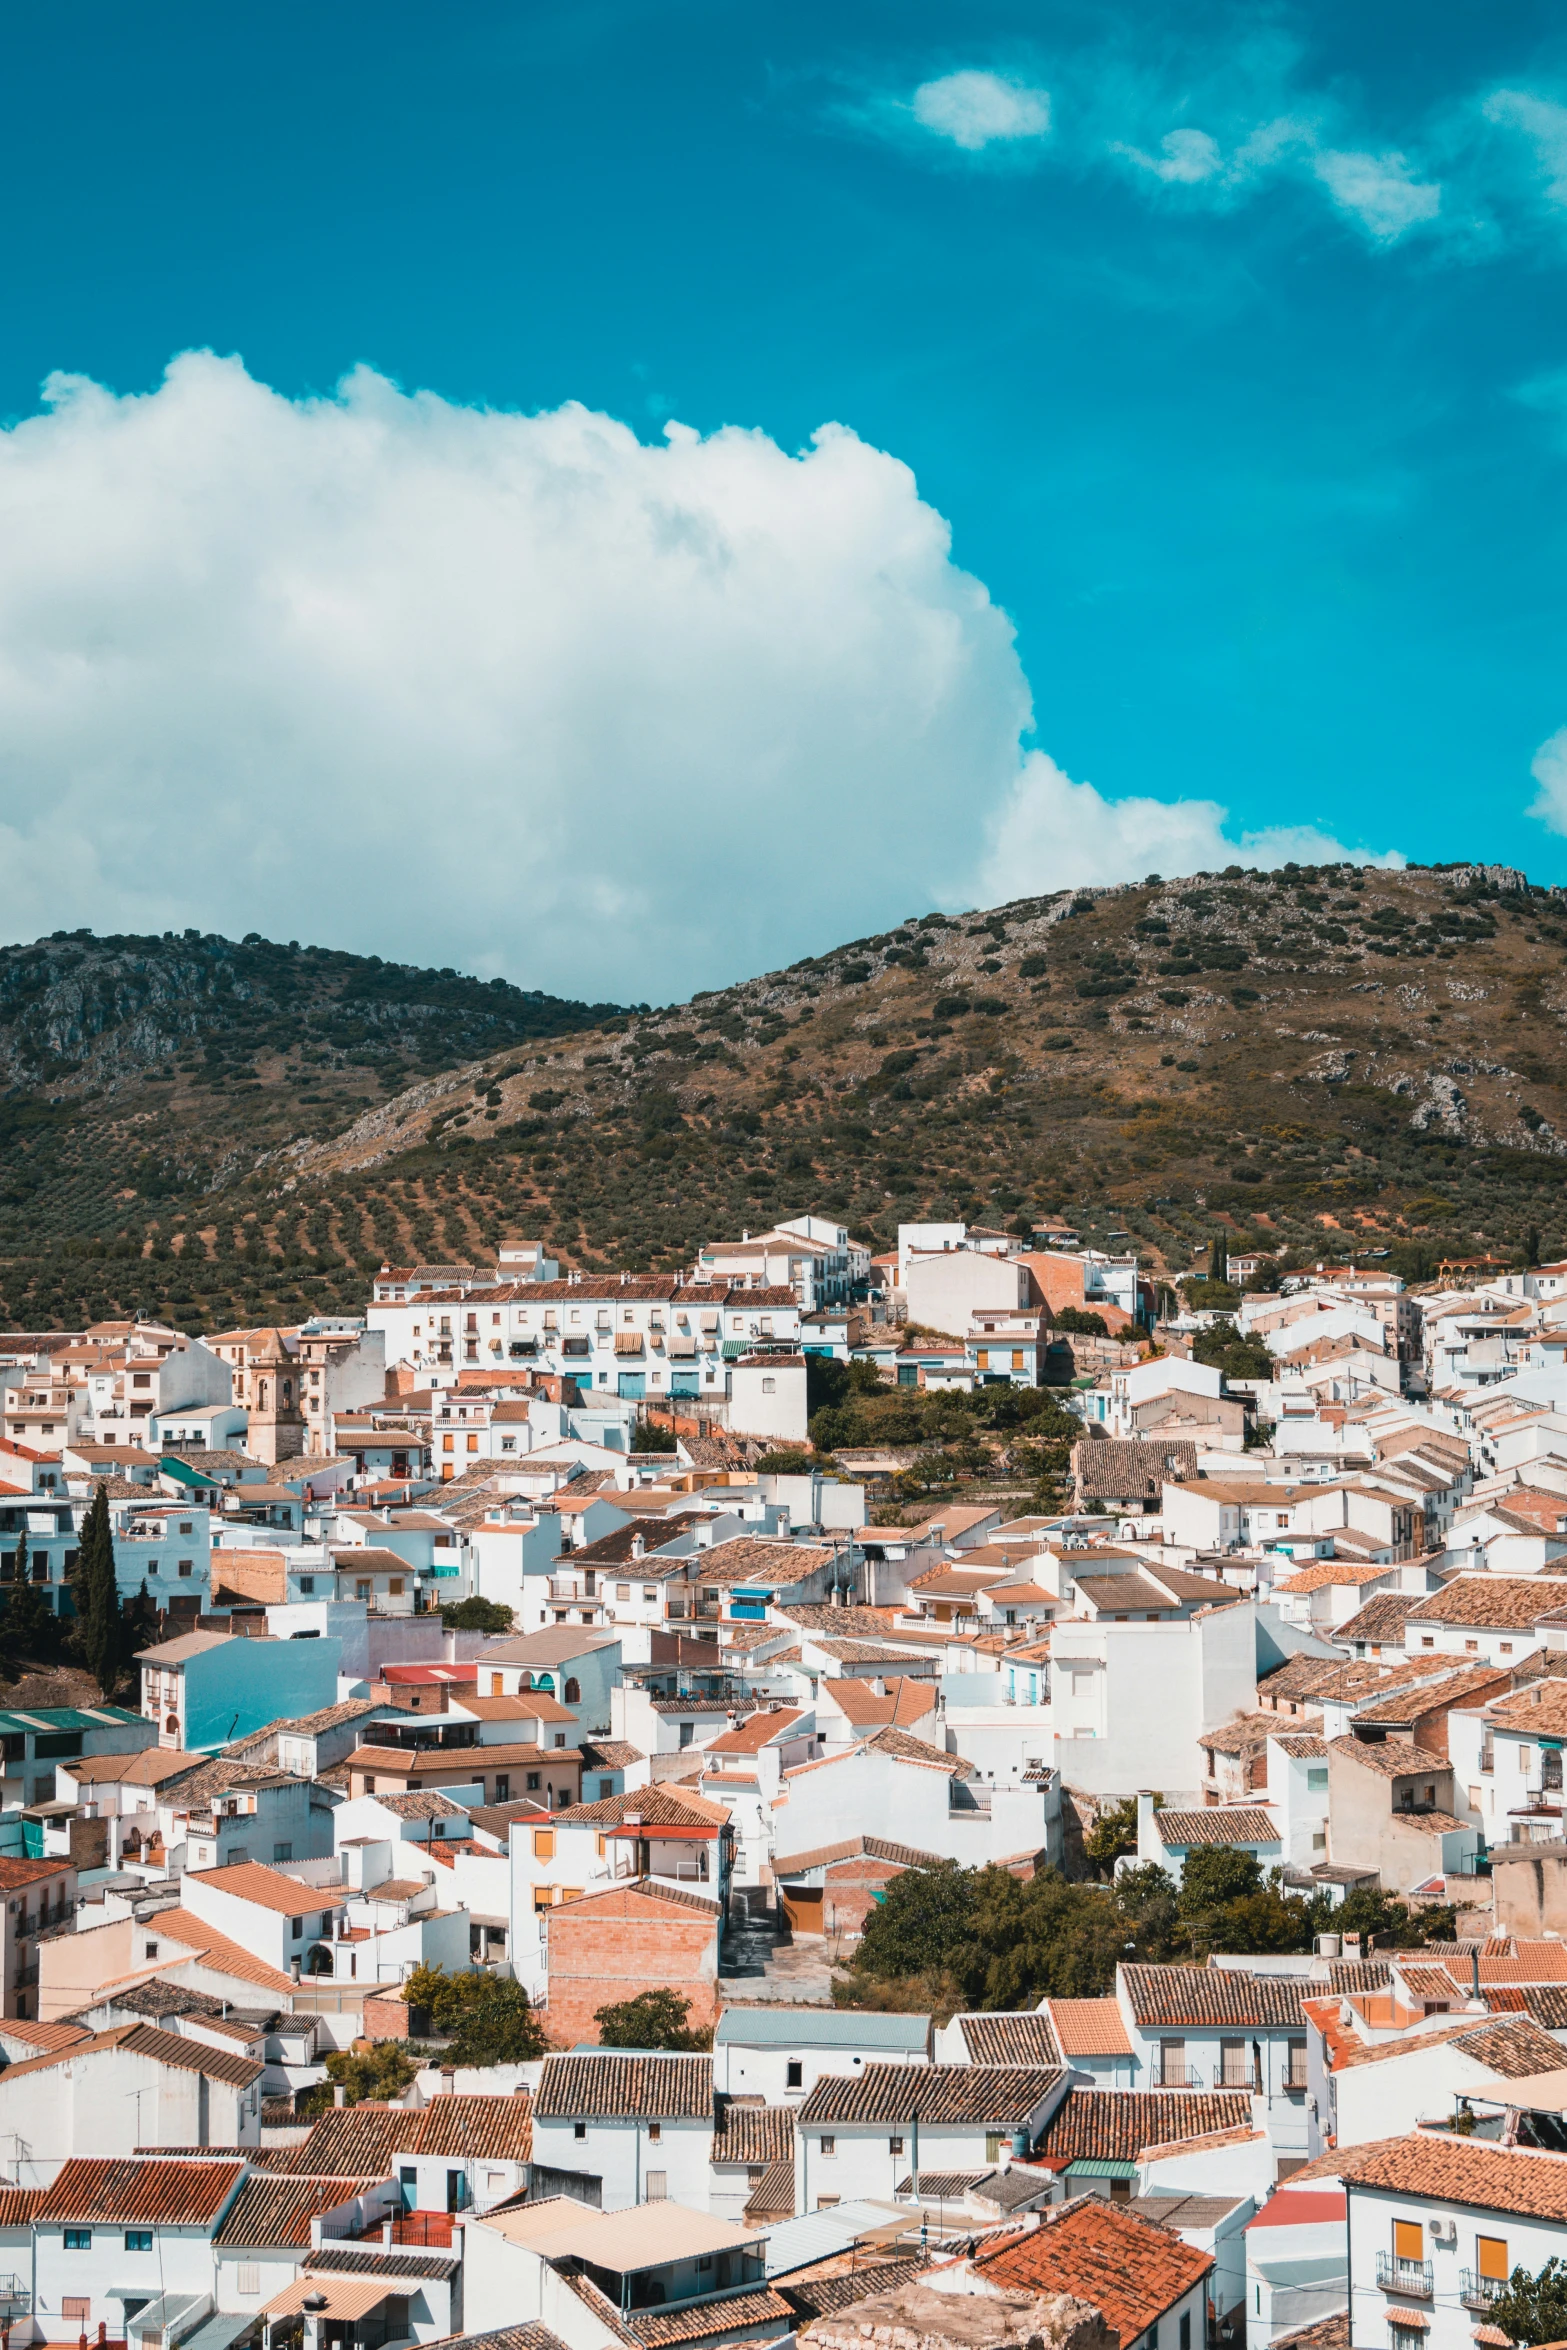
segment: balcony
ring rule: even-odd
[[[1474,2311],[1486,2311],[1508,2288],[1508,2279],[1501,2277],[1491,2277],[1466,2269],[1460,2274],[1460,2299],[1464,2306]]]
[[[1153,2086],[1161,2088],[1196,2088],[1201,2086],[1197,2071],[1183,2059],[1173,2058],[1164,2058],[1157,2067]]]
[[[1382,2290],[1428,2299],[1433,2295],[1433,2274],[1431,2263],[1405,2260],[1389,2253],[1378,2253],[1376,2261],[1376,2284]]]

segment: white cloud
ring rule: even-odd
[[[991,826],[988,849],[975,878],[971,902],[985,904],[1070,886],[1101,885],[1140,879],[1152,871],[1171,876],[1238,865],[1272,869],[1291,861],[1303,864],[1355,863],[1396,866],[1404,862],[1397,852],[1372,853],[1348,847],[1310,826],[1283,826],[1232,835],[1227,829],[1228,810],[1211,800],[1164,801],[1147,795],[1108,800],[1091,784],[1073,782],[1047,755],[1037,752],[1026,755],[1011,791]]]
[[[1567,834],[1567,726],[1542,743],[1531,762],[1531,773],[1541,789],[1527,812],[1557,834]]]
[[[1518,130],[1533,143],[1546,183],[1545,192],[1550,202],[1567,205],[1567,107],[1523,90],[1500,89],[1490,94],[1483,110],[1489,122]]]
[[[992,142],[1045,138],[1051,127],[1050,99],[1047,91],[1011,81],[991,72],[967,69],[923,83],[913,94],[912,111],[922,126],[966,150],[977,151]]]
[[[57,928],[250,930],[507,975],[566,994],[658,1000],[790,960],[865,931],[868,876],[894,918],[934,903],[952,833],[999,799],[1015,769],[1030,702],[1006,617],[950,558],[949,531],[902,464],[832,424],[794,457],[757,432],[671,427],[659,446],[577,405],[534,417],[469,409],[358,372],[330,399],[289,401],[252,379],[237,360],[182,356],[153,394],[121,398],[78,378],[51,382],[47,411],[0,433],[0,867],[10,936]]]
[[[1193,186],[1217,177],[1223,170],[1223,157],[1218,141],[1208,133],[1195,128],[1182,128],[1164,135],[1159,156],[1150,155],[1135,147],[1117,143],[1113,149],[1163,182]]]
[[[777,965],[929,906],[1230,862],[1323,861],[1344,852],[1308,830],[1229,839],[1214,803],[1105,798],[1020,746],[1034,719],[1009,620],[951,559],[949,531],[902,464],[833,424],[792,457],[760,433],[670,426],[658,446],[577,405],[534,417],[463,408],[358,371],[329,399],[289,401],[253,380],[238,361],[191,353],[152,394],[122,398],[77,377],[51,381],[46,412],[0,432],[0,870],[12,936],[57,928],[249,930],[506,976],[573,996],[660,1000]]]
[[[1417,180],[1401,153],[1375,154],[1329,149],[1315,155],[1313,170],[1339,207],[1356,218],[1379,243],[1392,243],[1411,229],[1436,219],[1441,205],[1441,185]]]

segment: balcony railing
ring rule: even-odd
[[[1225,2063],[1220,2067],[1215,2080],[1216,2088],[1232,2091],[1243,2091],[1255,2095],[1261,2093],[1262,2085],[1260,2075],[1255,2067],[1248,2063],[1237,2064]]]
[[[1430,2263],[1405,2260],[1388,2253],[1378,2253],[1376,2263],[1376,2282],[1380,2289],[1430,2299],[1433,2293],[1433,2271]]]
[[[1195,2087],[1199,2085],[1195,2070],[1182,2059],[1163,2058],[1158,2066],[1154,2085],[1163,2088],[1180,2088]]]
[[[1465,2268],[1461,2271],[1460,2288],[1460,2299],[1467,2308],[1485,2310],[1507,2290],[1508,2282],[1506,2278],[1485,2276]]]

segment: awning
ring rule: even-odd
[[[643,1334],[634,1331],[615,1334],[615,1352],[617,1356],[640,1355],[644,1350]]]
[[[667,1341],[667,1352],[671,1358],[690,1358],[696,1355],[696,1340],[690,1335],[672,1334]]]
[[[265,2319],[309,2314],[319,2319],[356,2320],[407,2287],[407,2279],[306,2274],[278,2292],[255,2313]],[[306,2312],[303,2305],[307,2296],[324,2295],[326,2307]]]
[[[1128,2161],[1105,2158],[1073,2158],[1066,2166],[1069,2176],[1077,2176],[1123,2180],[1134,2180],[1138,2175],[1138,2166]]]

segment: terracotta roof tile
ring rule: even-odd
[[[1035,2010],[1012,2013],[968,2013],[955,2018],[972,2065],[1041,2066],[1057,2069],[1062,2063],[1062,2052],[1048,2014]]]
[[[538,2119],[639,2118],[711,2120],[713,2112],[712,2061],[711,2057],[603,2053],[546,2057],[534,2105]]]
[[[794,2147],[794,2115],[790,2108],[747,2102],[728,2095],[716,2098],[717,2115],[710,2158],[712,2162],[764,2166],[792,2160]]]
[[[1174,2233],[1094,2195],[1066,2208],[1058,2219],[1046,2214],[1040,2226],[977,2251],[972,2262],[976,2273],[991,2285],[1044,2295],[1073,2294],[1098,2308],[1125,2344],[1134,2341],[1206,2278],[1215,2266],[1213,2255],[1196,2250]]]
[[[1121,1977],[1137,2024],[1145,2028],[1228,2026],[1256,2029],[1275,2027],[1301,2029],[1303,1986],[1298,1979],[1246,1973],[1232,1968],[1149,1964],[1124,1966]]]
[[[1342,2175],[1347,2186],[1377,2188],[1522,2216],[1533,2216],[1567,2223],[1567,2157],[1541,2152],[1510,2149],[1443,2133],[1423,2132],[1350,2151],[1343,2159]]]
[[[244,2161],[197,2161],[138,2156],[112,2159],[75,2158],[65,2162],[52,2185],[40,2194],[34,2218],[46,2223],[199,2225],[216,2217],[244,2174]]]
[[[968,2123],[1006,2130],[1027,2123],[1061,2080],[1061,2071],[1043,2066],[979,2065],[927,2067],[870,2063],[856,2076],[821,2076],[798,2113],[801,2124],[836,2122],[846,2124],[908,2121],[917,2114],[921,2124]]]
[[[214,2243],[229,2247],[311,2247],[312,2221],[321,2214],[351,2200],[375,2182],[369,2178],[261,2174],[247,2180],[216,2233]]]
[[[1270,1813],[1260,1807],[1236,1806],[1187,1811],[1164,1810],[1154,1815],[1161,1842],[1169,1846],[1241,1845],[1280,1842],[1279,1830]]]
[[[1119,2090],[1074,2088],[1045,2129],[1038,2159],[1058,2168],[1078,2159],[1136,2160],[1145,2147],[1252,2127],[1251,2099],[1245,2091]]]
[[[1068,2063],[1074,2056],[1131,2055],[1132,2049],[1115,1997],[1051,1999],[1047,2006],[1062,2053]]]

